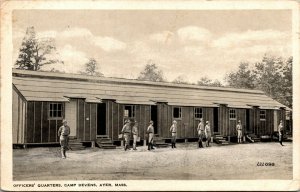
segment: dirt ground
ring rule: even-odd
[[[13,176],[14,180],[125,180],[148,179],[171,180],[181,179],[182,180],[203,180],[226,179],[292,179],[292,142],[286,143],[282,148],[279,143],[271,142],[269,143],[258,143],[238,144],[223,146],[218,146],[214,143],[212,147],[201,149],[196,149],[197,143],[177,143],[177,149],[165,148],[158,148],[150,152],[143,146],[138,147],[137,151],[125,151],[120,147],[114,150],[105,150],[97,148],[89,148],[79,151],[67,151],[67,159],[60,159],[59,148],[53,147],[18,149],[14,149],[13,154]],[[273,166],[266,166],[266,163],[274,163]]]

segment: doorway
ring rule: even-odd
[[[154,133],[157,134],[158,127],[157,126],[157,106],[155,105],[151,105],[151,120],[155,123],[153,124],[154,128]]]
[[[246,125],[246,130],[248,133],[251,132],[250,127],[250,109],[246,109],[246,123],[245,127]]]
[[[213,131],[216,133],[220,132],[219,131],[219,112],[218,114],[219,110],[219,109],[215,107],[213,110],[213,124],[214,126]]]
[[[71,98],[70,102],[65,103],[65,118],[67,121],[70,128],[70,137],[76,138],[77,132],[77,100],[72,100]]]
[[[106,133],[106,103],[102,103],[97,105],[97,135],[106,135],[107,131]]]

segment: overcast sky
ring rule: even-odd
[[[56,46],[61,58],[66,63],[62,65],[53,65],[43,68],[48,69],[54,68],[69,73],[77,73],[84,70],[84,64],[93,56],[100,65],[101,72],[108,77],[136,78],[149,59],[153,60],[164,73],[167,80],[171,81],[180,75],[191,83],[196,83],[202,76],[223,81],[225,74],[237,68],[241,61],[248,61],[252,62],[259,61],[265,53],[276,56],[289,57],[292,53],[291,37],[292,31],[291,10],[268,10],[218,11],[210,10],[182,11],[118,10],[87,10],[83,11],[41,10],[18,10],[13,12],[13,27],[14,61],[16,60],[22,39],[28,26],[34,26],[39,37],[55,37]]]

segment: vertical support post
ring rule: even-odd
[[[91,141],[91,148],[95,148],[95,141]]]
[[[147,139],[143,140],[143,146],[146,146],[146,140]]]

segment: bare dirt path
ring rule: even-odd
[[[59,148],[42,148],[14,149],[13,154],[13,176],[14,180],[107,180],[145,179],[173,180],[180,179],[185,180],[244,179],[292,179],[292,143],[286,143],[283,148],[277,143],[272,142],[270,143],[258,143],[223,146],[213,146],[208,148],[200,149],[196,149],[196,143],[187,143],[177,144],[177,149],[165,148],[159,148],[150,152],[146,150],[146,147],[138,147],[138,151],[125,151],[121,148],[114,150],[102,150],[98,148],[82,150],[83,151],[67,151],[68,159],[63,159],[59,158]],[[257,166],[258,162],[265,163],[274,163],[274,166]]]

